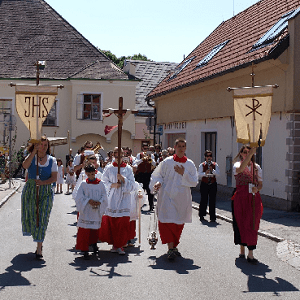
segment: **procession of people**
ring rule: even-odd
[[[51,156],[48,138],[43,136],[40,143],[31,145],[28,149],[29,154],[24,160],[22,167],[27,170],[26,183],[22,193],[22,228],[24,236],[31,235],[37,244],[35,255],[38,260],[43,258],[42,248],[53,203],[54,193],[63,193],[63,186],[67,185],[66,195],[72,194],[77,210],[77,233],[75,249],[82,252],[84,259],[90,259],[89,250],[96,254],[100,251],[96,243],[102,242],[111,245],[111,252],[125,255],[125,247],[133,246],[136,235],[136,222],[140,217],[139,211],[148,203],[150,212],[157,215],[159,234],[162,244],[167,244],[167,259],[172,261],[181,256],[178,246],[185,223],[192,223],[192,201],[191,188],[197,186],[199,179],[201,198],[199,209],[200,222],[204,221],[208,202],[211,223],[216,221],[216,203],[217,185],[216,178],[220,173],[218,164],[212,160],[213,153],[210,149],[204,152],[205,161],[197,169],[193,161],[186,157],[186,140],[177,138],[174,148],[162,149],[159,144],[150,148],[148,144],[142,145],[142,151],[135,158],[130,147],[115,148],[107,153],[107,160],[95,153],[92,141],[86,141],[75,157],[69,155],[65,174],[62,159]],[[245,258],[250,264],[257,264],[258,260],[253,255],[253,251],[256,247],[259,224],[262,213],[262,204],[259,191],[262,187],[262,174],[260,166],[252,163],[251,159],[257,149],[246,145],[241,148],[234,162],[233,169],[237,184],[232,200],[234,243],[240,246],[239,258]],[[246,259],[245,246],[250,250]],[[252,210],[253,198],[255,202],[255,209]],[[250,193],[247,185],[252,184]]]

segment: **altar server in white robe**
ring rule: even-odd
[[[95,177],[101,180],[102,174],[99,170],[98,172],[99,165],[97,163],[97,159],[95,154],[93,150],[85,150],[84,153],[85,158],[84,163],[86,165],[90,163],[92,163],[95,167]],[[86,172],[85,172],[84,168],[83,168],[79,175],[74,189],[72,193],[72,198],[75,199],[79,187],[82,181],[85,181],[87,178]]]
[[[197,170],[193,161],[189,159],[185,156],[186,146],[186,141],[183,139],[177,139],[175,142],[175,154],[162,161],[154,171],[151,177],[150,188],[153,193],[158,191],[157,204],[158,226],[162,243],[168,245],[168,250],[167,254],[169,260],[174,260],[176,256],[181,256],[181,255],[177,248],[183,228],[185,223],[192,223],[192,202],[191,187],[195,187],[198,183],[198,179]]]
[[[76,204],[77,211],[79,212],[79,217],[77,223],[78,230],[77,235],[76,249],[83,251],[85,259],[89,259],[89,246],[91,245],[95,254],[99,251],[97,245],[99,234],[99,229],[101,226],[102,217],[106,209],[107,205],[107,196],[104,184],[100,179],[96,178],[95,173],[95,167],[93,164],[89,164],[84,167],[87,177],[87,179],[81,182],[77,192],[75,200]]]
[[[131,193],[134,189],[135,183],[132,167],[122,161],[123,151],[121,148],[121,155],[120,159],[121,161],[120,174],[118,174],[118,166],[117,162],[118,158],[118,149],[116,146],[113,153],[114,159],[113,164],[107,165],[102,175],[102,180],[104,183],[106,188],[108,199],[108,205],[102,222],[102,226],[100,231],[99,238],[102,242],[106,242],[113,245],[111,251],[122,255],[126,254],[123,248],[127,243],[130,236],[130,225],[131,201]]]

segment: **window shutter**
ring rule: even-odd
[[[83,106],[84,100],[83,100],[84,95],[82,94],[77,94],[76,109],[76,118],[80,120],[84,119],[83,118]]]

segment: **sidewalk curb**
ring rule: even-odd
[[[276,251],[278,258],[292,266],[297,269],[300,270],[300,245],[297,244],[280,237],[271,234],[264,231],[259,230],[257,234],[261,236],[276,242],[277,244]],[[233,222],[231,218],[216,213],[216,217],[229,223]],[[199,204],[197,203],[192,203],[192,207],[197,210],[199,210]]]
[[[4,205],[11,196],[20,188],[21,184],[20,182],[17,182],[17,186],[15,187],[14,188],[8,195],[1,200],[0,201],[0,208]]]
[[[258,230],[258,235],[265,237],[278,243],[279,242],[285,241],[285,239],[280,237],[275,236],[271,234],[261,230]],[[233,221],[231,218],[221,215],[217,213],[216,212],[216,217],[230,223],[234,222]],[[192,204],[193,208],[199,210],[199,204]]]

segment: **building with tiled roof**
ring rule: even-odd
[[[300,133],[297,129],[300,121],[300,86],[299,82],[300,62],[300,0],[261,0],[230,19],[223,22],[180,63],[175,71],[170,73],[163,81],[148,94],[146,100],[155,102],[155,106],[157,110],[157,122],[164,126],[163,147],[171,146],[175,139],[180,136],[186,138],[188,144],[187,154],[198,164],[202,161],[205,149],[211,148],[221,169],[221,175],[218,180],[219,184],[234,186],[234,177],[232,173],[231,161],[238,151],[239,146],[236,142],[236,135],[232,94],[227,91],[227,87],[243,87],[252,85],[252,63],[254,67],[254,85],[259,86],[278,84],[279,88],[273,91],[272,115],[266,144],[260,151],[259,160],[263,168],[264,185],[262,192],[266,205],[289,210],[300,209],[299,184],[300,164]]]
[[[135,107],[138,112],[136,119],[136,132],[134,144],[134,154],[141,150],[141,145],[142,143],[153,139],[153,134],[150,134],[145,123],[145,117],[153,117],[154,113],[153,103],[152,102],[148,104],[145,100],[148,93],[152,91],[159,83],[175,69],[178,64],[177,63],[169,62],[141,61],[143,60],[125,60],[124,65],[123,71],[128,75],[136,77],[140,80],[136,87],[136,105]],[[156,142],[159,142],[159,136],[157,133]]]
[[[118,99],[122,96],[124,100],[124,108],[135,109],[135,88],[138,81],[135,77],[130,77],[93,45],[72,26],[57,12],[43,0],[1,0],[0,5],[0,114],[9,109],[16,117],[14,89],[8,86],[11,81],[16,84],[35,84],[36,70],[34,64],[38,61],[46,61],[46,68],[40,72],[40,85],[64,85],[64,89],[60,90],[55,103],[42,129],[47,136],[67,136],[69,130],[71,141],[70,146],[75,153],[86,140],[98,141],[108,150],[117,145],[117,132],[116,128],[105,136],[104,130],[107,125],[111,126],[117,124],[117,117],[113,115],[108,118],[102,119],[102,108],[118,108]],[[134,116],[130,116],[124,123],[123,132],[123,142],[127,145],[132,147],[135,134],[135,123]],[[29,132],[17,116],[17,140],[16,149],[29,140]],[[55,155],[64,158],[68,151],[68,145],[55,148]]]

